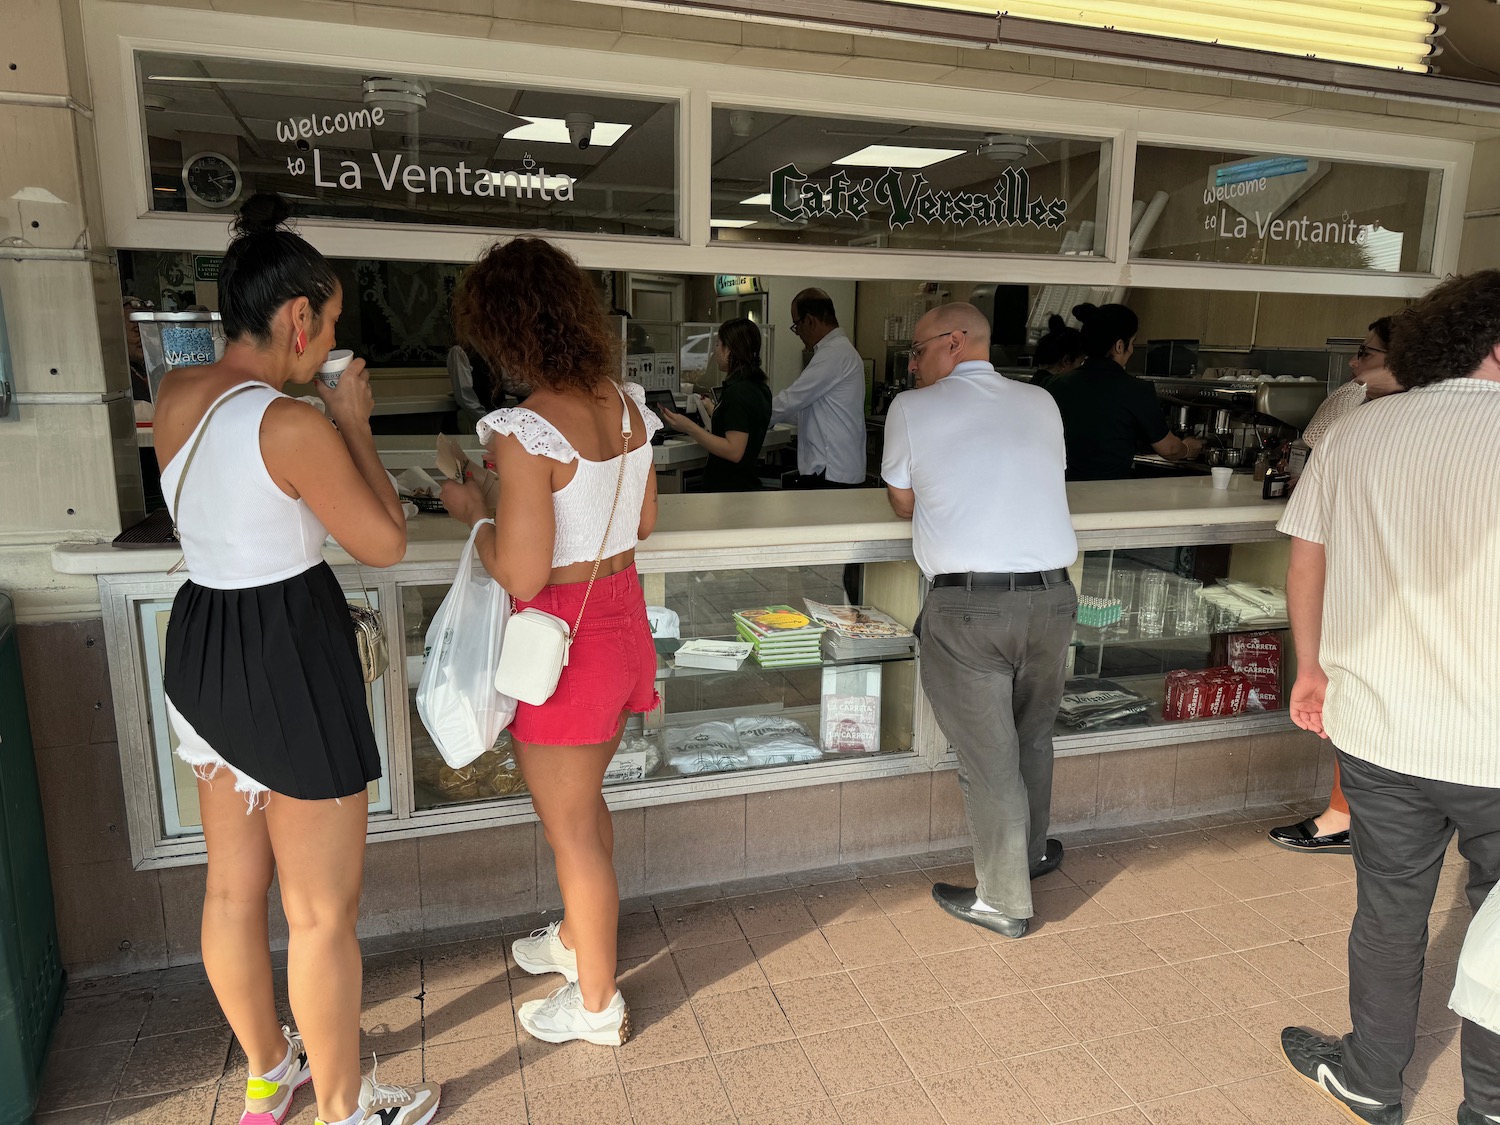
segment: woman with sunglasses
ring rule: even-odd
[[[761,365],[761,332],[749,318],[737,317],[720,324],[712,350],[716,362],[727,374],[717,407],[703,407],[710,412],[710,428],[700,426],[679,413],[664,408],[662,413],[668,424],[702,446],[709,455],[703,476],[703,489],[709,492],[751,492],[762,488],[757,466],[762,445],[771,421],[772,401],[768,378]]]
[[[1304,431],[1301,439],[1313,449],[1334,421],[1364,403],[1406,390],[1386,365],[1386,355],[1390,345],[1392,317],[1385,316],[1370,324],[1368,334],[1350,362],[1351,380],[1326,399]],[[1342,791],[1335,758],[1335,771],[1329,805],[1321,814],[1298,823],[1272,828],[1267,835],[1273,844],[1295,852],[1334,854],[1350,854],[1350,811]]]

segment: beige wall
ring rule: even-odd
[[[1500,268],[1500,139],[1481,142],[1475,146],[1473,167],[1466,210],[1471,216],[1465,220],[1460,259],[1460,271],[1465,272],[1481,269]]]
[[[1329,337],[1362,337],[1371,321],[1405,307],[1406,301],[1395,298],[1356,298],[1224,291],[1132,289],[1125,299],[1141,319],[1140,339],[1196,339],[1209,346],[1322,348]]]
[[[139,471],[116,274],[110,256],[101,250],[103,228],[89,108],[91,98],[81,59],[79,19],[75,0],[4,0],[5,65],[0,74],[0,239],[22,239],[22,256],[7,255],[0,263],[0,278],[21,420],[0,423],[0,478],[6,482],[6,502],[0,506],[0,586],[13,593],[22,620],[98,615],[94,580],[56,575],[49,564],[52,546],[60,541],[110,538],[141,513]],[[23,191],[32,199],[14,200]]]

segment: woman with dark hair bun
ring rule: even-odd
[[[717,332],[713,350],[715,361],[726,374],[717,407],[704,406],[710,413],[710,428],[706,429],[674,411],[662,410],[667,423],[705,448],[709,456],[702,480],[705,492],[733,492],[754,491],[763,488],[757,469],[761,449],[771,420],[772,400],[768,378],[761,365],[761,331],[749,318],[739,317],[723,322]]]
[[[1067,325],[1064,319],[1055,313],[1048,317],[1048,332],[1038,341],[1033,357],[1033,366],[1038,372],[1031,380],[1034,385],[1045,389],[1054,378],[1074,370],[1084,362],[1085,354],[1082,335],[1079,330]]]
[[[1134,457],[1147,447],[1168,460],[1192,459],[1200,454],[1204,443],[1197,437],[1179,438],[1170,431],[1153,386],[1124,370],[1133,352],[1139,324],[1136,314],[1123,304],[1077,305],[1072,314],[1081,323],[1081,342],[1087,359],[1079,368],[1050,381],[1046,388],[1057,402],[1064,423],[1068,480],[1124,479],[1134,475]]]
[[[594,286],[572,258],[541,238],[518,238],[494,246],[465,274],[454,300],[457,337],[483,354],[492,368],[533,387],[524,407],[495,410],[477,424],[500,480],[494,523],[481,528],[475,545],[488,572],[510,593],[517,609],[536,607],[565,621],[573,641],[554,694],[539,705],[520,703],[511,728],[518,764],[554,855],[565,912],[562,919],[513,944],[514,961],[529,974],[561,974],[566,982],[546,998],[528,1001],[517,1008],[517,1020],[528,1034],[547,1043],[580,1040],[609,1047],[624,1044],[630,1033],[628,1010],[616,983],[619,894],[613,863],[614,827],[602,791],[604,773],[619,744],[627,715],[656,708],[656,656],[634,560],[635,547],[656,525],[657,497],[650,439],[663,423],[644,407],[644,390],[637,384],[620,385],[618,345]],[[442,497],[449,514],[472,528],[490,514],[477,484],[444,483]]]
[[[324,1125],[425,1125],[437,1110],[439,1091],[432,1083],[405,1089],[360,1078],[361,965],[356,933],[367,825],[367,786],[382,774],[347,600],[321,553],[330,534],[357,561],[388,567],[403,557],[407,535],[400,503],[376,452],[369,424],[373,401],[363,361],[353,360],[331,388],[320,381],[316,389],[330,416],[283,392],[287,384],[309,384],[328,356],[344,297],[323,255],[283,225],[291,210],[279,196],[257,194],[244,203],[220,271],[220,303],[227,344],[221,361],[174,370],[162,381],[153,425],[163,487],[189,573],[173,602],[164,659],[165,704],[181,757],[195,771],[208,860],[201,940],[205,971],[250,1066],[242,1125],[276,1125],[288,1115],[296,1090],[311,1079]],[[287,986],[299,1033],[278,1025],[267,926],[267,894],[275,875],[289,929]]]

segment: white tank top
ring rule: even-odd
[[[552,568],[594,560],[599,555],[620,478],[620,455],[601,462],[584,459],[552,424],[528,408],[518,407],[497,410],[481,419],[476,428],[481,441],[487,443],[491,434],[515,436],[526,452],[565,463],[578,462],[574,478],[553,494],[555,533]],[[608,558],[638,546],[639,517],[653,463],[650,439],[662,426],[660,418],[645,408],[644,389],[636,383],[625,383],[622,398],[627,392],[641,410],[648,441],[627,454],[617,511],[602,557]],[[623,403],[626,428],[629,424],[629,412]]]
[[[236,386],[215,401],[223,403],[208,422],[182,485],[180,511],[173,505],[183,467],[204,420],[161,472],[161,485],[181,538],[181,547],[192,581],[202,586],[219,589],[240,589],[271,584],[298,575],[320,563],[327,530],[305,502],[287,496],[269,475],[260,446],[261,422],[271,403],[284,396],[269,385],[251,382],[242,394]]]

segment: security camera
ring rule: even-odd
[[[565,122],[571,144],[584,151],[590,147],[593,129],[595,124],[594,118],[588,113],[570,113],[565,116]]]

